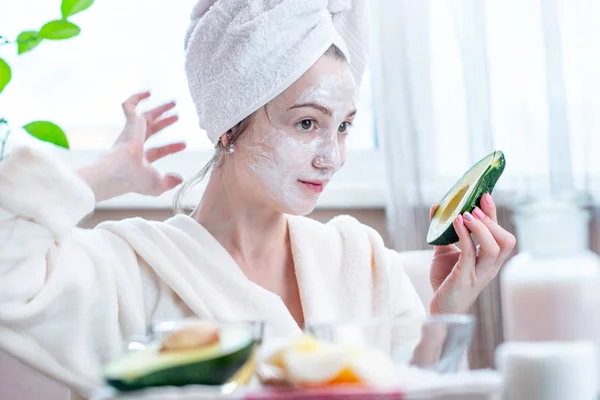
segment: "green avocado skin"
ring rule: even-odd
[[[208,385],[220,385],[224,384],[235,375],[250,358],[255,347],[255,343],[253,342],[237,351],[220,357],[171,367],[153,372],[130,380],[111,379],[107,379],[107,384],[122,392],[127,392],[150,387],[163,386]]]
[[[460,213],[471,212],[477,207],[480,206],[481,199],[486,192],[491,194],[496,184],[503,172],[506,164],[504,155],[502,152],[497,165],[490,165],[483,174],[476,188],[472,192]],[[460,240],[452,224],[449,225],[449,227],[436,240],[429,242],[430,245],[439,246],[454,244]],[[451,190],[445,195],[447,196],[452,190]]]

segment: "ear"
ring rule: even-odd
[[[220,139],[223,146],[223,147],[227,148],[228,147],[230,143],[229,139],[229,135],[230,131],[228,131],[228,132],[222,135]]]

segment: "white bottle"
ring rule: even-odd
[[[548,202],[534,204],[521,208],[515,215],[519,245],[519,254],[509,261],[503,269],[501,277],[501,288],[504,335],[506,341],[569,341],[592,340],[600,344],[600,258],[589,250],[589,213],[571,202]]]
[[[501,273],[501,289],[504,339],[508,342],[554,342],[558,341],[575,342],[589,341],[596,344],[596,365],[600,365],[600,257],[589,250],[589,213],[572,202],[548,202],[531,204],[520,209],[514,214],[520,253],[508,262]],[[594,384],[597,394],[600,389],[598,376]],[[551,363],[544,367],[551,368]]]

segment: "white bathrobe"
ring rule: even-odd
[[[181,214],[161,223],[137,218],[116,222],[105,222],[90,231],[75,226],[94,209],[95,200],[92,191],[78,176],[64,165],[34,150],[22,148],[0,163],[0,349],[88,396],[102,384],[102,365],[121,354],[124,339],[133,334],[145,334],[147,324],[153,320],[197,316],[214,319],[235,320],[261,319],[266,321],[275,333],[284,335],[298,333],[300,329],[279,296],[248,280],[234,260],[212,235],[193,219]],[[337,217],[326,225],[307,218],[289,216],[288,220],[293,258],[306,322],[376,316],[393,316],[406,319],[410,326],[406,333],[407,342],[417,340],[424,311],[421,302],[400,263],[398,253],[385,248],[381,237],[372,229],[347,216]]]

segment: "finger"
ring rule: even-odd
[[[178,117],[177,115],[173,115],[153,122],[149,127],[146,135],[146,139],[178,121]]]
[[[485,193],[480,202],[480,205],[482,210],[492,221],[497,222],[497,211],[496,206],[490,193]]]
[[[183,182],[183,178],[179,175],[174,173],[166,173],[161,179],[160,188],[160,193],[156,194],[159,195],[178,186],[179,185]]]
[[[439,203],[436,203],[432,205],[430,209],[429,216],[430,221],[432,220],[433,216],[439,205]]]
[[[475,271],[476,261],[476,247],[471,236],[471,233],[465,224],[463,216],[459,215],[453,222],[454,228],[459,238],[459,245],[461,252],[460,259],[461,265],[461,269],[466,272],[472,273]]]
[[[183,142],[177,142],[179,143],[174,143],[159,147],[153,148],[146,150],[145,155],[148,162],[152,163],[162,158],[167,156],[181,151],[186,148],[186,144]]]
[[[144,116],[149,123],[151,123],[161,116],[161,115],[170,110],[174,108],[176,104],[175,101],[171,101],[171,102],[163,104],[159,106],[144,113]]]
[[[475,218],[471,213],[467,212],[463,214],[464,222],[469,231],[474,234],[480,246],[481,251],[478,261],[484,266],[494,265],[500,253],[500,246],[496,241],[488,228],[480,219]]]
[[[150,92],[146,91],[147,92],[138,93],[133,95],[126,100],[122,104],[123,109],[125,114],[128,118],[136,114],[136,107],[140,101],[149,97],[150,97]]]
[[[473,215],[483,223],[487,228],[500,248],[500,251],[497,262],[501,264],[509,257],[516,244],[516,239],[514,235],[507,231],[493,220],[480,209],[476,207],[473,211]]]

